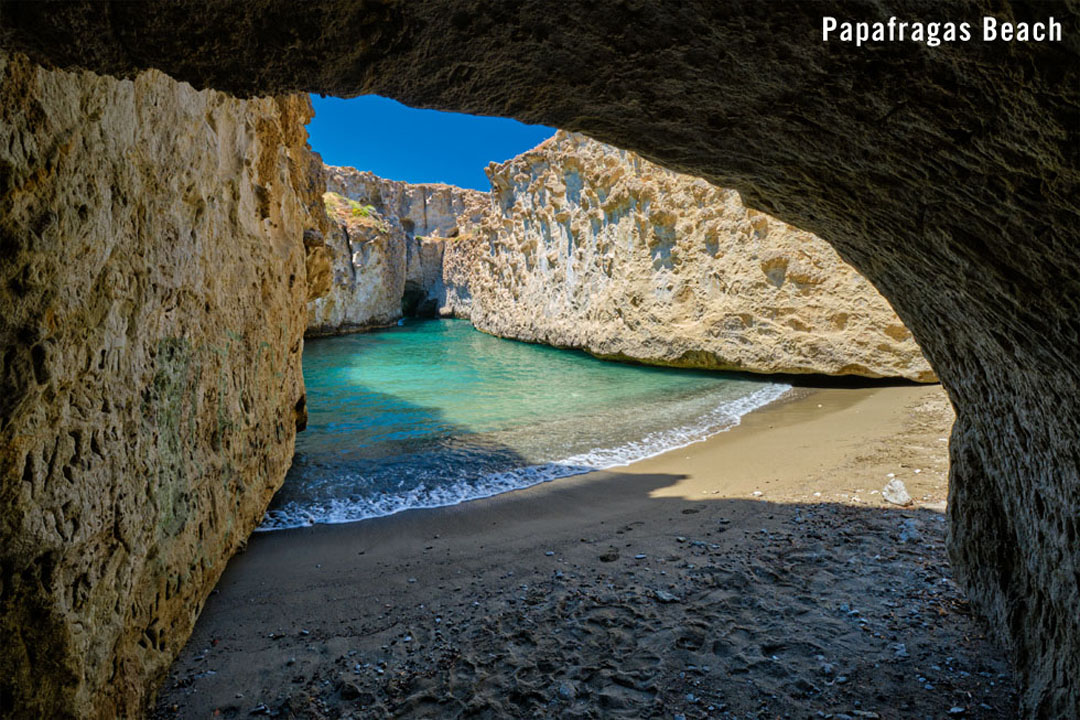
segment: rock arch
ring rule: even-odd
[[[41,62],[128,77],[149,66],[191,83],[244,96],[309,91],[347,96],[375,92],[418,106],[509,116],[580,132],[639,153],[666,166],[739,189],[747,203],[823,237],[881,290],[916,337],[948,390],[958,414],[952,438],[951,557],[972,599],[1011,646],[1020,675],[1024,712],[1035,717],[1073,716],[1080,702],[1080,557],[1075,533],[1080,517],[1080,41],[1080,7],[1070,1],[1031,3],[985,0],[947,5],[953,20],[978,23],[981,16],[1063,21],[1066,37],[1058,43],[959,43],[932,48],[910,43],[853,47],[820,41],[820,21],[825,14],[855,20],[915,19],[947,10],[922,0],[858,3],[763,3],[753,0],[619,3],[455,0],[416,2],[327,0],[311,3],[248,0],[157,6],[112,2],[107,13],[94,4],[3,3],[0,42]]]

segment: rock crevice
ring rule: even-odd
[[[435,317],[444,294],[442,272],[444,243],[459,234],[459,225],[480,214],[486,204],[486,194],[442,184],[412,184],[388,180],[352,168],[326,167],[327,180],[325,202],[332,229],[326,241],[333,254],[333,283],[327,294],[308,305],[308,336],[317,336],[359,331],[391,325],[402,317]]]

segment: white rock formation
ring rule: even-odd
[[[499,336],[585,350],[598,356],[653,364],[773,373],[813,373],[935,381],[935,377],[912,337],[884,298],[821,239],[742,205],[738,193],[657,166],[638,156],[570,133],[559,132],[554,138],[513,159],[487,168],[493,189],[489,215],[447,246],[444,263],[445,313],[470,318],[477,328]]]

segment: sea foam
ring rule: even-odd
[[[554,461],[489,473],[478,478],[448,482],[438,486],[423,484],[397,493],[379,492],[369,498],[338,498],[302,504],[290,503],[268,512],[257,531],[267,531],[306,527],[316,524],[339,524],[386,516],[408,510],[451,506],[579,474],[623,466],[690,445],[737,426],[744,415],[778,400],[792,388],[788,384],[771,384],[739,398],[723,403],[691,423],[678,427],[650,433],[639,439],[608,448],[597,448]]]

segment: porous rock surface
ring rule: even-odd
[[[632,153],[562,131],[532,150],[486,170],[492,184],[491,206],[483,224],[447,244],[445,263],[448,295],[443,311],[469,318],[478,329],[503,337],[587,350],[594,355],[665,365],[774,373],[812,373],[937,380],[912,337],[880,294],[819,238],[744,206],[737,192],[659,167]]]
[[[154,6],[112,2],[107,13],[95,4],[4,3],[0,42],[46,62],[129,76],[151,66],[198,85],[245,94],[310,91],[342,95],[380,93],[416,106],[507,116],[584,133],[663,165],[739,191],[746,204],[822,237],[881,291],[913,334],[944,384],[958,413],[951,440],[950,545],[954,569],[976,607],[1010,647],[1020,681],[1022,710],[1029,717],[1080,716],[1080,554],[1080,450],[1080,85],[1080,9],[1074,0],[979,0],[945,5],[931,0],[789,3],[748,0],[619,3],[456,0],[355,3],[345,0],[298,4],[261,0],[204,2]],[[1062,42],[958,42],[931,48],[915,42],[874,43],[861,47],[821,41],[823,15],[854,21],[942,20],[946,8],[953,21],[979,24],[982,16],[1031,21],[1055,17],[1066,28]]]
[[[308,336],[318,336],[363,330],[392,324],[404,315],[433,317],[443,302],[442,266],[445,239],[458,236],[460,223],[472,223],[487,206],[487,194],[443,184],[413,184],[385,179],[350,167],[325,167],[327,182],[326,206],[333,228],[327,235],[327,245],[332,251],[332,286],[326,295],[310,302],[308,308]]]
[[[306,96],[243,101],[215,91],[198,91],[152,70],[125,81],[84,72],[45,71],[22,56],[0,53],[0,537],[0,717],[135,717],[187,637],[204,601],[232,554],[243,545],[290,466],[296,427],[306,419],[300,362],[308,292],[307,271],[324,265],[321,163],[308,151],[303,124],[312,116]]]

